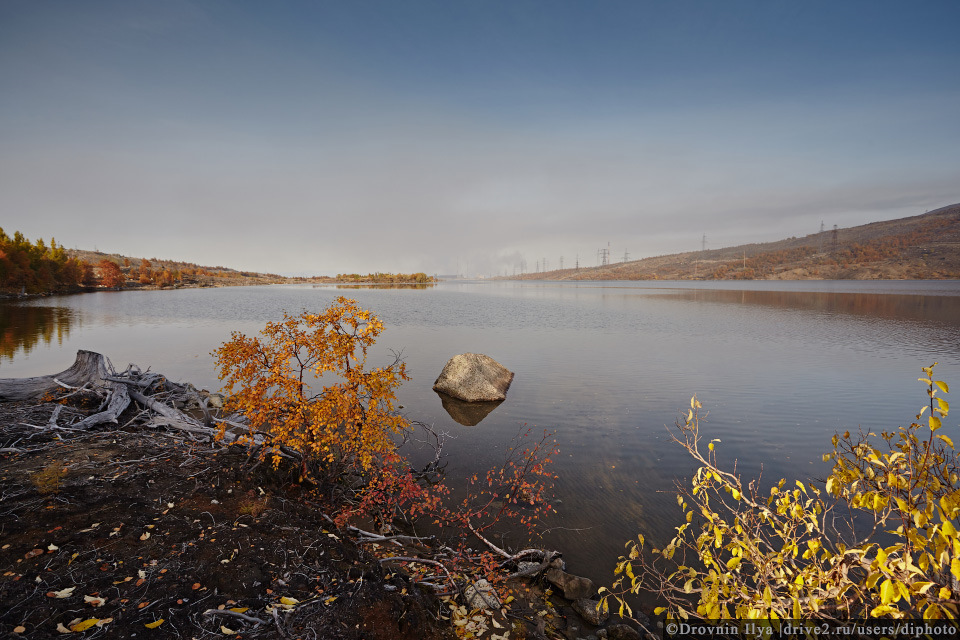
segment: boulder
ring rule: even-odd
[[[573,601],[572,608],[588,623],[594,626],[598,626],[604,623],[609,616],[609,608],[601,605],[599,601],[584,598]]]
[[[643,640],[643,636],[637,631],[631,627],[625,624],[613,624],[606,628],[607,640]]]
[[[487,580],[482,579],[468,585],[464,591],[464,595],[468,609],[473,610],[478,609],[491,610],[500,608],[501,604],[494,588]]]
[[[467,353],[454,356],[446,364],[433,386],[433,390],[467,402],[491,402],[504,400],[514,374],[490,357],[482,354]]]
[[[545,574],[546,580],[563,591],[563,597],[572,601],[588,598],[594,595],[596,588],[592,580],[567,573],[557,568],[549,568]]]

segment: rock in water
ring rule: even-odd
[[[433,386],[434,390],[467,402],[486,402],[504,400],[514,374],[493,359],[483,354],[466,353],[457,355],[448,361]]]

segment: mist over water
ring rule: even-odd
[[[681,448],[670,442],[667,430],[695,392],[708,413],[702,428],[708,439],[719,438],[719,459],[748,478],[762,474],[766,482],[824,476],[827,466],[820,461],[834,431],[893,429],[910,421],[926,399],[918,379],[921,367],[938,360],[937,377],[960,386],[960,282],[561,283],[539,282],[453,282],[426,289],[396,289],[277,286],[271,287],[108,292],[0,303],[0,378],[52,373],[69,367],[77,349],[101,351],[120,368],[130,362],[212,390],[219,387],[210,353],[235,331],[253,334],[284,311],[319,310],[344,294],[378,315],[386,327],[370,357],[371,364],[387,363],[400,351],[413,378],[398,391],[404,414],[448,433],[448,478],[454,482],[501,462],[512,438],[523,428],[553,431],[561,451],[556,460],[558,513],[547,521],[544,544],[563,550],[571,571],[608,584],[624,542],[641,532],[659,543],[671,535],[680,517],[673,490],[675,480],[687,483],[695,465]],[[452,418],[431,386],[448,358],[462,352],[486,353],[517,374],[506,399],[470,427]],[[957,430],[957,420],[951,417],[944,428]],[[413,448],[413,458],[430,453]]]

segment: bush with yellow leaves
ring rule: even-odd
[[[701,464],[689,489],[682,489],[677,498],[686,518],[666,547],[645,555],[643,535],[627,545],[630,552],[617,563],[614,591],[605,590],[605,598],[620,601],[620,616],[632,616],[626,593],[652,593],[668,604],[655,612],[679,618],[721,619],[740,618],[840,620],[869,617],[914,618],[956,618],[960,609],[960,537],[955,523],[960,512],[960,463],[951,438],[939,432],[950,406],[938,393],[948,393],[948,384],[932,379],[934,365],[922,369],[929,399],[911,425],[892,432],[835,435],[824,461],[833,461],[832,471],[821,487],[799,481],[789,487],[783,479],[764,496],[753,481],[745,486],[740,476],[719,468],[714,439],[701,451],[700,403],[695,397],[672,437]]]
[[[364,473],[395,453],[392,435],[409,429],[409,423],[394,411],[395,388],[407,378],[404,364],[397,358],[388,366],[367,368],[367,353],[384,327],[375,315],[359,307],[355,301],[339,296],[330,307],[319,313],[304,312],[295,316],[285,313],[282,321],[268,323],[256,338],[233,332],[231,339],[213,352],[220,377],[226,382],[225,390],[230,396],[226,407],[248,417],[250,435],[264,431],[271,436],[273,444],[294,449],[307,460],[318,461],[334,473],[345,468]],[[270,449],[274,465],[279,465],[282,453],[275,447]],[[318,390],[313,388],[323,376],[330,383]]]

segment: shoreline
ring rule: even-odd
[[[19,637],[51,637],[57,630],[90,623],[128,637],[151,623],[166,629],[187,627],[216,633],[220,625],[258,637],[297,637],[308,632],[351,640],[374,637],[452,639],[454,625],[473,624],[483,639],[501,628],[517,632],[510,637],[539,637],[547,626],[571,638],[591,638],[601,627],[587,626],[572,607],[559,603],[543,577],[513,578],[514,601],[488,613],[479,613],[416,584],[416,570],[386,561],[377,536],[351,527],[335,528],[327,515],[338,509],[311,486],[297,482],[298,467],[252,464],[247,447],[209,440],[189,424],[173,428],[135,424],[143,412],[132,405],[116,415],[117,423],[102,422],[96,428],[78,429],[76,419],[94,410],[99,400],[93,392],[61,392],[61,402],[0,401],[0,471],[6,486],[4,505],[9,524],[0,537],[0,607],[0,631],[24,630]],[[158,374],[146,374],[162,380],[168,392],[191,387],[168,382]],[[409,554],[399,547],[385,555]],[[278,633],[263,634],[274,622]],[[625,626],[602,620],[607,628]]]

